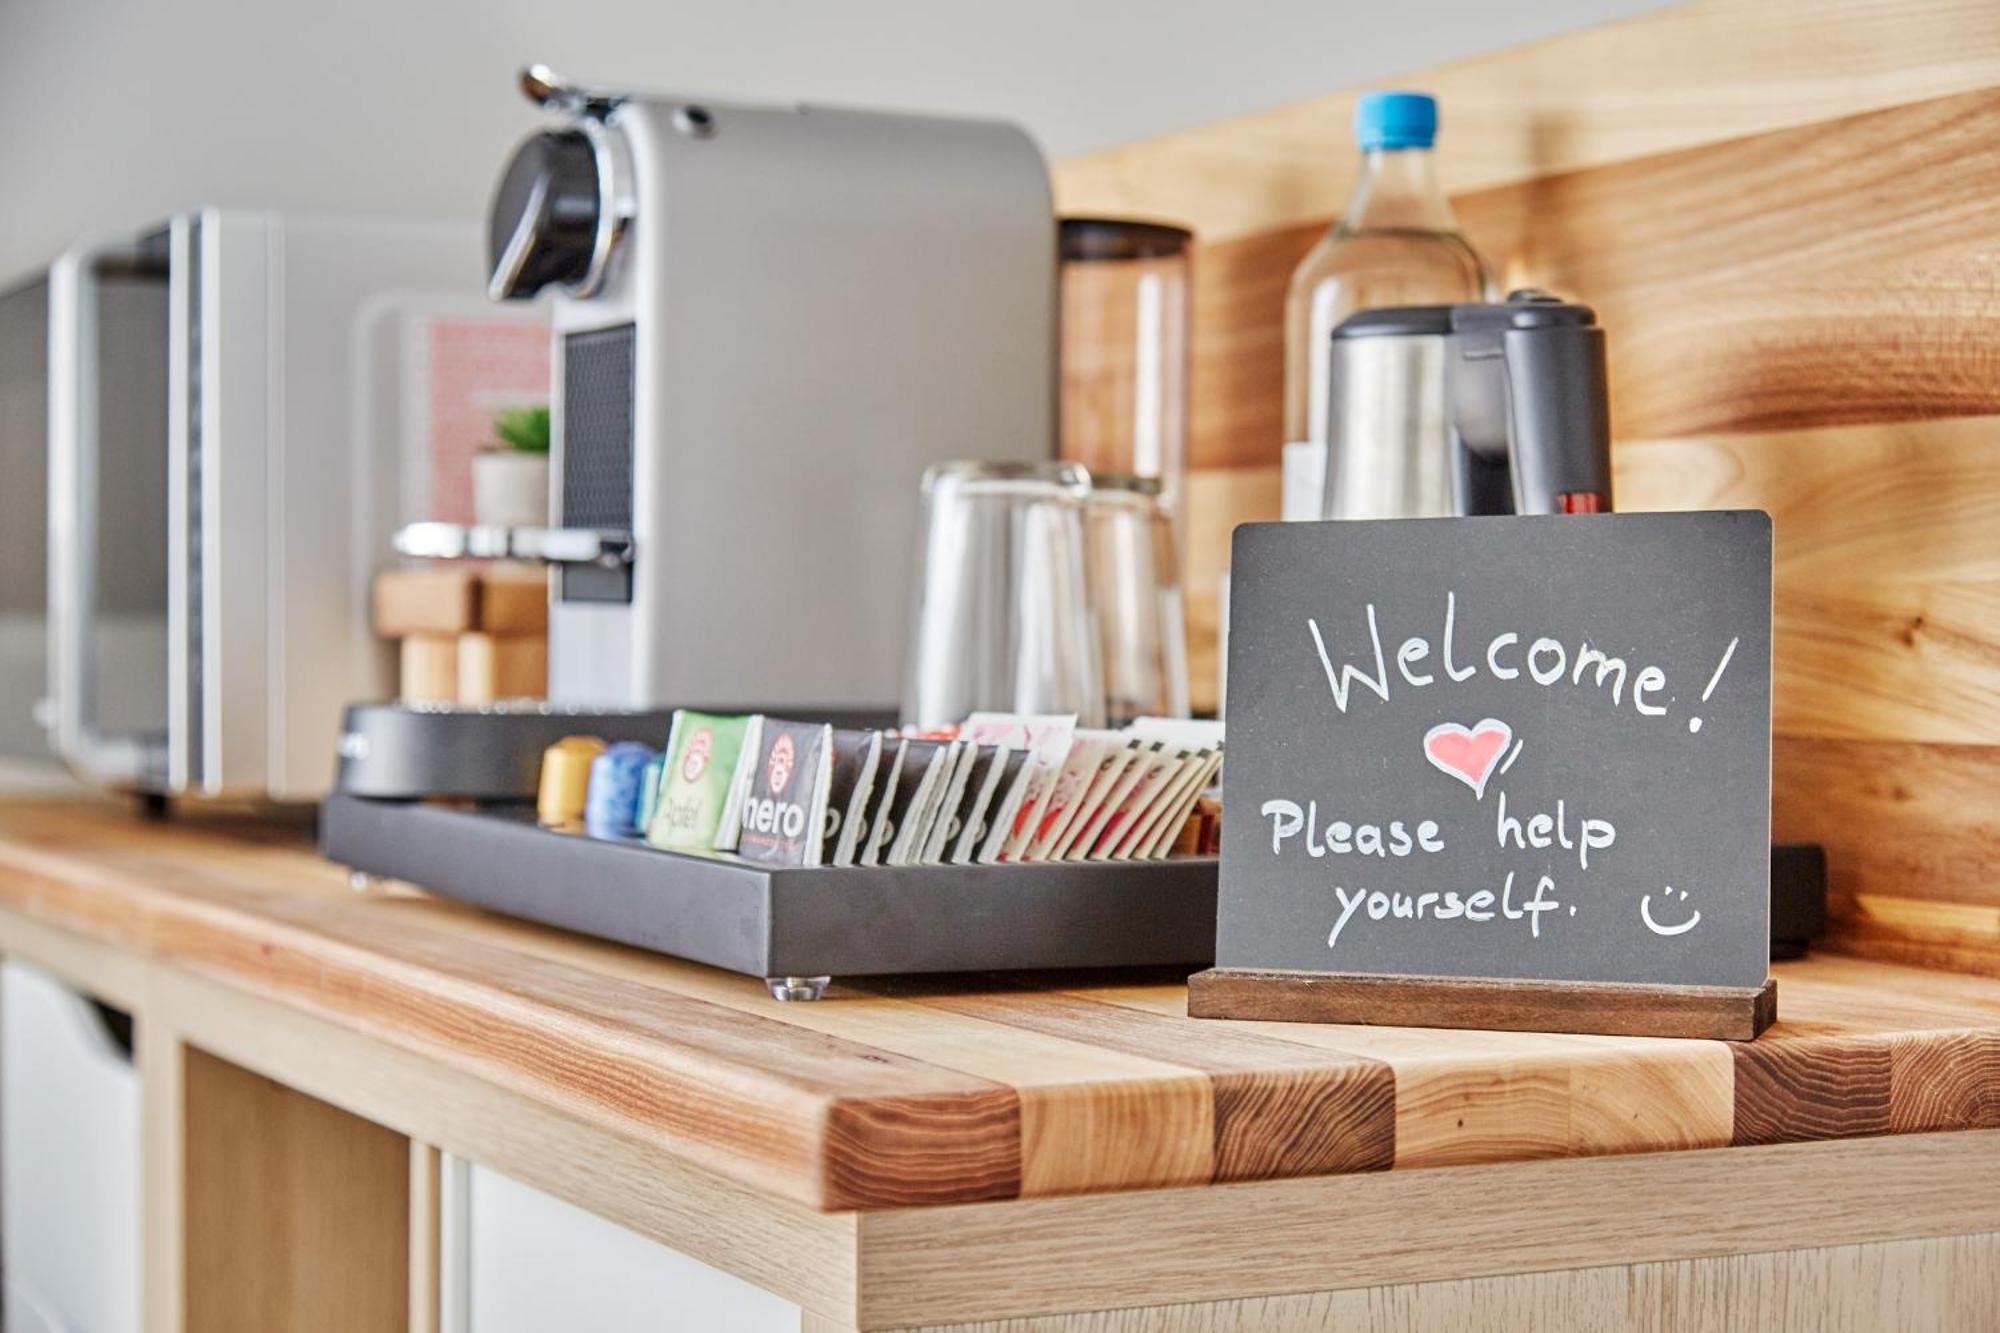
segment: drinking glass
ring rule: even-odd
[[[1107,722],[1117,727],[1141,716],[1187,717],[1189,713],[1185,628],[1173,529],[1157,479],[1096,474],[1085,508],[1087,599],[1096,625]]]
[[[1089,601],[1084,515],[1091,484],[1084,469],[1073,463],[1020,464],[963,462],[935,465],[923,477],[925,520],[917,573],[902,718],[905,726],[928,729],[956,724],[974,711],[1074,714],[1083,726],[1104,725],[1104,688]]]

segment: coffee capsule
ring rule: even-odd
[[[586,828],[594,835],[612,837],[630,836],[638,831],[637,821],[643,789],[645,769],[655,754],[650,748],[640,743],[627,741],[614,744],[597,756],[591,767],[587,800],[584,815]]]
[[[586,809],[592,764],[607,746],[600,738],[586,736],[570,736],[558,741],[545,750],[542,761],[537,802],[537,817],[543,825],[558,826],[578,822]]]

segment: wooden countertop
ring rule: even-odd
[[[830,1211],[1248,1180],[2000,1126],[2000,982],[1835,957],[1778,965],[1781,1022],[1755,1044],[1189,1020],[1181,984],[1116,978],[925,980],[841,986],[820,1003],[777,1005],[758,981],[492,916],[407,890],[361,895],[294,830],[202,813],[149,823],[108,802],[0,803],[0,907],[287,1004],[670,1151],[749,1186]]]

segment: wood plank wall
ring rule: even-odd
[[[1828,846],[1839,945],[1880,956],[2000,975],[2000,459],[2000,0],[1716,0],[1388,81],[1437,92],[1443,104],[1442,169],[1472,240],[1508,286],[1540,285],[1596,306],[1610,338],[1617,505],[1628,510],[1755,506],[1772,512],[1777,530],[1776,835]],[[1197,229],[1187,565],[1197,681],[1212,690],[1216,592],[1234,523],[1276,516],[1281,435],[1282,307],[1289,272],[1345,200],[1354,160],[1348,128],[1355,93],[1344,93],[1061,165],[1056,176],[1062,211],[1161,218]]]

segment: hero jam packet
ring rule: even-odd
[[[1154,860],[1204,843],[1182,836],[1192,821],[1211,823],[1221,795],[1222,724],[1142,718],[1120,731],[1081,731],[1072,717],[985,713],[959,726],[917,733],[853,729],[763,715],[734,716],[677,710],[661,758],[660,790],[644,835],[651,844],[680,851],[727,852],[773,867],[1030,863],[1059,860]]]

